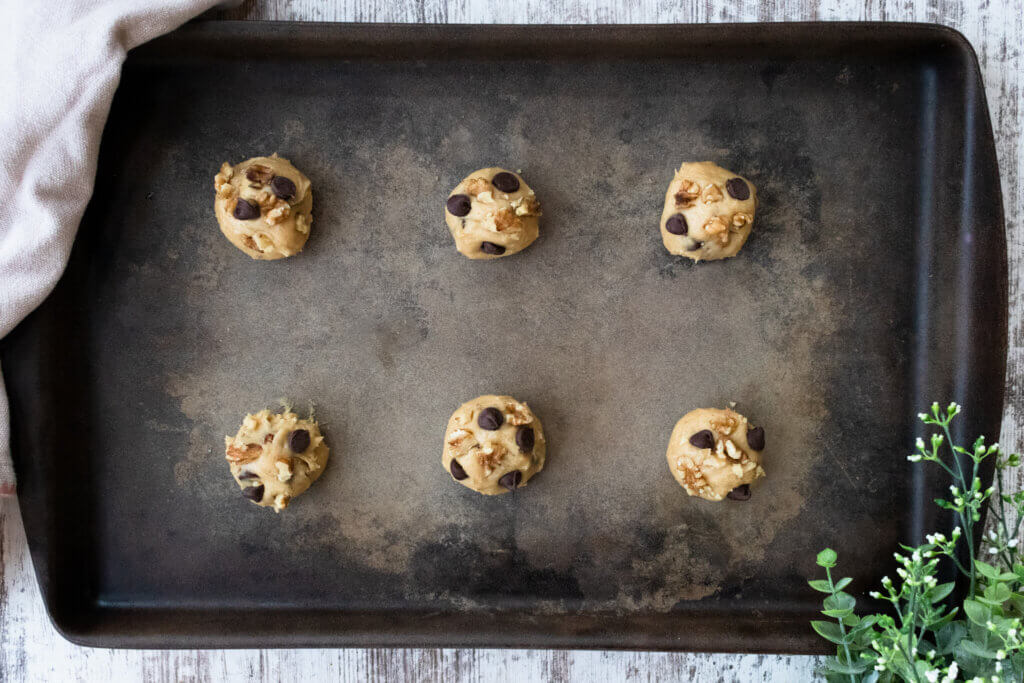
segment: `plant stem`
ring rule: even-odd
[[[968,550],[969,560],[969,595],[973,597],[976,589],[975,552],[973,537],[973,518],[969,522],[962,511],[958,511]],[[967,484],[959,458],[959,454],[953,449],[953,441],[947,420],[941,423],[946,438],[946,442],[951,452],[953,460],[957,468],[959,480],[959,487],[966,505],[969,486]],[[975,462],[975,473],[978,464]]]
[[[841,618],[837,620],[842,637],[843,642],[842,645],[846,658],[845,665],[851,665],[853,663],[847,641],[845,626]],[[825,567],[826,575],[832,595],[835,595],[836,591],[829,567]],[[852,674],[848,674],[851,683],[856,683],[856,680]]]

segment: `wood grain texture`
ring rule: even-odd
[[[78,648],[63,640],[49,624],[32,571],[19,514],[12,499],[0,499],[0,681],[315,681],[567,681],[571,680],[658,681],[794,681],[812,678],[817,659],[808,657],[738,655],[499,650],[305,650],[161,651],[96,650]],[[520,2],[469,0],[247,0],[238,8],[213,14],[225,18],[321,21],[495,23],[642,23],[817,20],[873,20],[937,22],[962,31],[976,48],[984,76],[1000,162],[1010,260],[1010,327],[1006,409],[1001,440],[1006,448],[1021,449],[1024,390],[1020,379],[1024,355],[1020,277],[1024,259],[1024,235],[1020,233],[1024,196],[1021,186],[1024,158],[1021,45],[1024,40],[1024,0],[741,0],[727,3],[714,0],[527,0]]]

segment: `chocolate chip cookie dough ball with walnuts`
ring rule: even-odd
[[[215,213],[222,232],[234,245],[254,259],[261,260],[274,260],[292,256],[300,252],[308,239],[311,226],[312,194],[310,181],[287,160],[275,155],[268,157],[255,157],[233,166],[225,161],[215,179]]]
[[[329,450],[317,423],[311,419],[302,419],[290,410],[280,413],[263,410],[246,416],[235,437],[225,437],[226,457],[232,474],[240,488],[243,496],[259,506],[272,507],[277,513],[286,508],[292,499],[306,491],[321,475],[328,461]]]
[[[720,501],[724,498],[741,501],[750,499],[750,484],[765,474],[761,461],[761,452],[765,447],[765,433],[763,428],[750,425],[746,417],[728,409],[696,409],[683,416],[674,427],[667,450],[667,460],[673,475],[688,494],[713,501]]]
[[[442,459],[442,464],[451,477],[465,486],[485,495],[503,494],[523,486],[544,467],[546,443],[541,423],[526,403],[520,402],[510,396],[484,395],[462,404],[453,414],[446,428]]]
[[[493,167],[481,169],[469,175],[455,187],[446,202],[445,219],[459,252],[471,259],[494,259],[520,252],[537,239],[539,232],[540,205],[534,192],[519,175],[501,168]]]
[[[745,243],[752,229],[757,202],[756,190],[749,181],[711,162],[682,163],[674,175],[666,193],[660,228],[664,246],[670,253],[685,256],[695,261],[725,259],[736,255]]]

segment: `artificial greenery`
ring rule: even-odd
[[[904,552],[895,554],[897,579],[881,578],[881,590],[870,592],[871,597],[889,603],[886,613],[857,616],[854,597],[843,590],[851,583],[849,578],[834,579],[832,572],[837,563],[837,553],[827,548],[817,555],[817,564],[825,570],[825,579],[810,580],[811,587],[827,595],[822,613],[831,620],[811,622],[817,634],[837,645],[837,655],[827,659],[821,672],[828,682],[854,683],[984,681],[1024,681],[1024,643],[1021,624],[1024,613],[1024,562],[1017,541],[1024,514],[1024,492],[1009,494],[1002,491],[1007,470],[1021,466],[1019,454],[1004,455],[997,444],[987,445],[980,436],[969,449],[954,444],[949,426],[961,409],[955,402],[943,410],[933,403],[930,414],[920,413],[919,418],[934,431],[929,440],[916,439],[917,452],[907,457],[912,462],[934,462],[952,477],[949,497],[934,500],[937,505],[954,513],[960,522],[948,538],[940,532],[926,537],[926,543],[916,547],[901,546]],[[967,594],[960,605],[950,604],[954,583],[938,583],[936,576],[940,562],[949,559],[966,578]],[[982,462],[994,458],[995,486],[983,490],[979,472]],[[982,532],[982,511],[989,501],[990,529],[980,546],[985,561],[975,557],[976,540]]]

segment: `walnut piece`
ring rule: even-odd
[[[533,418],[527,406],[520,403],[516,402],[506,404],[505,409],[508,414],[509,423],[515,426],[524,425],[530,423]]]
[[[753,220],[749,214],[738,212],[733,214],[731,221],[734,227],[741,227],[751,222]]]
[[[491,189],[491,185],[489,181],[483,178],[476,177],[469,180],[466,185],[466,193],[472,197],[474,197],[484,192],[489,192]]]
[[[243,244],[248,248],[255,251],[262,253],[262,250],[258,246],[251,236],[247,235],[242,237]]]
[[[264,438],[263,444],[271,443],[274,439],[274,436],[276,436],[272,433],[268,433]]]
[[[222,187],[229,182],[232,177],[234,172],[232,167],[228,162],[224,162],[219,172],[215,177],[215,190],[220,191]]]
[[[700,188],[699,184],[692,180],[688,179],[683,179],[680,184],[680,188],[674,195],[675,201],[678,208],[687,208],[691,206],[700,194]]]
[[[246,444],[243,448],[233,444],[226,447],[226,458],[229,462],[241,464],[257,459],[262,452],[263,448],[257,444]]]
[[[305,214],[296,214],[295,221],[295,225],[296,231],[302,234],[308,234],[310,225],[310,221]]]
[[[246,178],[250,181],[262,185],[268,183],[273,179],[274,175],[273,171],[269,167],[259,164],[254,164],[246,169],[245,174]]]
[[[531,191],[529,196],[520,197],[512,201],[511,204],[517,216],[540,216],[541,214],[539,202]]]
[[[483,469],[485,476],[489,476],[501,463],[507,451],[501,444],[486,444],[481,451],[477,454],[478,461]]]
[[[522,220],[517,216],[513,210],[506,208],[495,213],[494,220],[495,228],[498,232],[519,230],[523,228]]]
[[[277,477],[280,482],[287,482],[293,477],[291,459],[287,457],[281,457],[274,463],[277,470]]]
[[[231,183],[223,183],[217,190],[217,196],[222,199],[230,199],[236,196],[237,190]]]
[[[290,497],[285,494],[278,494],[274,500],[274,507],[275,511],[279,512],[287,507],[290,501]]]
[[[724,220],[719,215],[711,218],[705,223],[703,227],[706,233],[714,238],[720,245],[724,246],[728,244],[729,238],[728,227]]]
[[[467,453],[472,447],[476,445],[476,441],[471,432],[463,429],[455,429],[447,436],[446,441],[452,450],[453,458],[458,458]]]
[[[724,196],[722,192],[715,183],[710,183],[704,187],[701,197],[701,201],[705,204],[711,204],[722,200]]]

